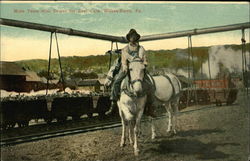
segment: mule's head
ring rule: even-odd
[[[133,88],[134,94],[137,96],[142,93],[143,89],[142,88],[142,83],[144,78],[145,70],[145,66],[142,60],[138,57],[139,58],[135,58],[130,62],[129,67],[130,81]]]

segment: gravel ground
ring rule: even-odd
[[[117,128],[74,135],[50,139],[1,148],[1,160],[6,161],[79,161],[91,160],[96,161],[132,161],[136,160],[145,161],[216,161],[247,161],[249,153],[249,111],[246,104],[246,99],[240,99],[238,104],[230,106],[225,106],[179,115],[177,125],[178,133],[174,136],[168,136],[166,133],[167,126],[166,119],[157,120],[156,123],[158,137],[154,140],[150,140],[150,123],[142,123],[142,136],[139,141],[141,152],[137,158],[133,154],[133,147],[129,145],[122,148],[119,147],[121,132],[121,128]]]

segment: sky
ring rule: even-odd
[[[27,2],[13,1],[11,2],[1,2],[1,18],[11,19],[44,24],[69,28],[91,32],[119,36],[125,36],[131,28],[135,28],[140,35],[145,35],[174,32],[188,30],[198,28],[202,28],[249,22],[249,2],[220,2],[222,3],[202,2],[199,3],[191,2],[109,2],[102,1],[98,2],[93,1],[85,2],[60,2],[56,1],[48,2]],[[1,25],[1,61],[12,61],[30,59],[48,59],[50,33],[46,32],[6,26]],[[107,41],[58,34],[59,44],[61,56],[83,56],[105,54],[106,50],[110,50],[111,42]],[[193,46],[204,46],[230,44],[241,44],[241,30],[234,31],[212,34],[201,35],[192,37],[193,42]],[[172,49],[179,48],[186,48],[188,43],[188,37],[144,42],[140,42],[146,50]],[[53,43],[52,57],[57,57],[55,41]],[[249,28],[246,32],[247,43],[249,41]],[[123,47],[127,44],[122,44],[118,43],[119,48]],[[123,11],[118,13],[112,12],[115,10]]]

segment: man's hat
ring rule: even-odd
[[[131,29],[127,35],[126,34],[126,38],[129,42],[130,41],[130,37],[133,36],[135,36],[135,41],[138,41],[140,39],[140,35],[137,33],[135,29]]]

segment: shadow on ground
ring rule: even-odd
[[[219,146],[238,146],[241,144],[231,143],[214,143],[212,142],[208,143],[204,143],[196,139],[174,137],[170,139],[170,138],[166,137],[162,137],[158,140],[153,142],[156,146],[150,148],[145,151],[145,153],[156,153],[156,155],[181,156],[185,157],[187,155],[191,156],[195,156],[196,159],[200,159],[204,160],[209,159],[225,159],[229,157],[229,154],[226,154],[220,151],[215,150]],[[209,130],[211,129],[208,129],[204,130],[192,130],[180,132],[177,136],[185,137],[192,136],[202,135],[212,133],[223,133],[223,131],[221,130],[215,129]]]
[[[191,129],[193,130],[183,131],[178,132],[176,136],[184,137],[193,136],[199,136],[207,134],[216,133],[223,133],[224,131],[225,130],[215,129],[205,129],[199,130]]]

